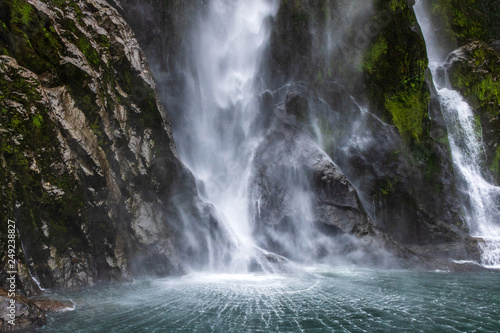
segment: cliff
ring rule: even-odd
[[[179,274],[184,271],[186,254],[193,265],[207,261],[206,243],[185,240],[183,230],[190,227],[195,238],[197,232],[205,234],[207,228],[216,237],[218,224],[211,214],[212,209],[198,198],[193,178],[177,157],[167,114],[157,97],[156,87],[148,63],[131,30],[116,8],[104,1],[26,1],[6,0],[0,2],[0,133],[1,139],[0,172],[1,260],[2,266],[1,283],[5,283],[7,219],[15,220],[17,229],[18,286],[26,295],[36,294],[41,288],[68,288],[94,284],[103,281],[127,279],[141,274],[154,275]],[[191,220],[191,226],[184,225],[186,215]]]

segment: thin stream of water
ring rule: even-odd
[[[441,86],[436,82],[434,82],[447,128],[449,141],[457,180],[461,191],[464,207],[464,216],[472,236],[479,238],[482,252],[481,263],[487,267],[500,268],[500,188],[488,182],[483,175],[485,171],[481,163],[484,159],[484,151],[480,128],[476,124],[472,107],[466,102],[459,92],[455,91],[447,85]],[[414,8],[426,42],[430,66],[434,78],[437,74],[436,69],[440,66],[445,64],[443,56],[448,50],[443,50],[435,37],[433,27],[423,0],[418,0]]]

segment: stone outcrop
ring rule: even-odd
[[[2,308],[2,314],[0,318],[0,328],[3,331],[23,331],[30,328],[43,326],[47,320],[45,314],[36,304],[24,297],[20,296],[13,298],[9,298],[6,290],[0,288],[0,305]],[[10,313],[9,306],[14,307],[13,317],[9,317]],[[10,302],[14,300],[14,304]]]
[[[2,331],[11,332],[19,331],[24,332],[27,330],[42,326],[47,323],[46,313],[74,310],[74,303],[44,299],[29,299],[21,295],[15,295],[14,297],[10,297],[9,292],[1,288],[0,289],[0,305],[3,309],[0,318],[0,328]],[[13,308],[13,317],[9,316],[10,312],[9,306]]]
[[[285,101],[272,111],[270,126],[256,153],[255,161],[254,214],[257,215],[255,237],[272,250],[287,256],[294,255],[279,247],[280,239],[297,238],[297,244],[307,228],[316,229],[319,234],[337,237],[341,235],[353,235],[358,239],[344,243],[337,251],[341,252],[348,248],[365,248],[364,259],[368,262],[379,262],[385,256],[381,252],[378,257],[366,249],[390,249],[395,256],[410,262],[418,257],[417,253],[435,257],[476,260],[480,257],[476,241],[468,236],[465,229],[446,223],[454,217],[432,215],[440,209],[429,210],[430,201],[421,203],[420,194],[408,190],[415,186],[409,167],[397,151],[402,145],[396,129],[384,123],[373,115],[361,110],[354,104],[343,106],[347,109],[340,112],[333,111],[307,85],[290,85],[273,94],[275,101]],[[359,130],[368,124],[377,135],[368,132],[349,135],[347,131],[354,118]],[[308,213],[297,211],[297,207],[310,205]],[[331,135],[334,142],[325,141],[324,135]],[[263,105],[269,93],[265,93],[261,99]],[[330,145],[333,159],[326,154]],[[339,240],[330,240],[331,243],[343,244]],[[325,118],[329,113],[335,113],[335,117]],[[334,119],[332,124],[324,119]],[[428,257],[424,262],[430,263]],[[301,193],[303,197],[296,196]]]
[[[472,41],[480,41],[495,44],[495,41],[500,39],[500,3],[496,1],[482,0],[448,0],[444,1],[436,0],[427,0],[423,3],[427,8],[427,10],[431,17],[432,24],[435,28],[436,37],[441,41],[441,45],[448,53]]]
[[[323,111],[324,106],[314,106],[300,116],[311,126],[318,125],[324,145],[323,149],[355,186],[365,209],[382,229],[404,245],[446,242],[453,238],[446,230],[453,229],[452,235],[465,234],[467,230],[460,218],[446,131],[426,68],[428,63],[424,40],[412,7],[412,1],[385,1],[379,0],[350,5],[339,1],[319,2],[287,2],[281,5],[274,22],[269,58],[263,65],[263,77],[268,77],[269,85],[276,88],[291,82],[304,81],[315,89],[317,95],[327,103],[329,110]],[[436,228],[436,221],[445,228]],[[468,250],[461,254],[469,257]]]

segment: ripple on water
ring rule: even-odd
[[[500,274],[494,273],[457,274],[451,273],[428,273],[405,271],[379,271],[348,269],[330,269],[321,267],[317,269],[308,269],[304,274],[282,275],[249,274],[239,275],[195,274],[182,277],[140,281],[117,286],[89,288],[80,292],[59,296],[73,299],[76,304],[76,311],[52,315],[49,323],[41,332],[315,332],[378,332],[394,331],[403,332],[425,332],[432,331],[455,332],[469,332],[479,329],[483,332],[498,332],[500,319],[499,290]]]

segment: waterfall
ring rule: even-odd
[[[484,160],[484,151],[480,126],[476,124],[472,107],[467,103],[460,93],[452,89],[446,82],[441,85],[435,81],[438,97],[446,124],[455,172],[464,207],[464,217],[468,225],[471,236],[478,237],[481,250],[481,261],[484,266],[500,268],[500,188],[490,183],[485,179],[483,167],[480,162]],[[418,0],[414,8],[426,42],[430,68],[434,77],[436,77],[436,70],[444,63],[446,55],[451,51],[442,48],[439,41],[434,36],[433,26],[423,0]]]
[[[240,0],[236,1],[214,0],[209,2],[202,17],[192,31],[189,59],[190,65],[184,72],[186,85],[182,111],[182,115],[173,115],[173,131],[180,157],[192,172],[195,178],[200,197],[214,205],[234,247],[229,250],[230,263],[225,268],[211,267],[215,270],[228,269],[232,272],[246,271],[254,261],[267,254],[254,245],[249,208],[248,188],[251,175],[251,163],[255,149],[259,141],[259,136],[250,128],[258,112],[258,106],[255,102],[255,87],[258,82],[258,74],[262,58],[270,37],[269,18],[276,14],[279,3],[274,0]]]

